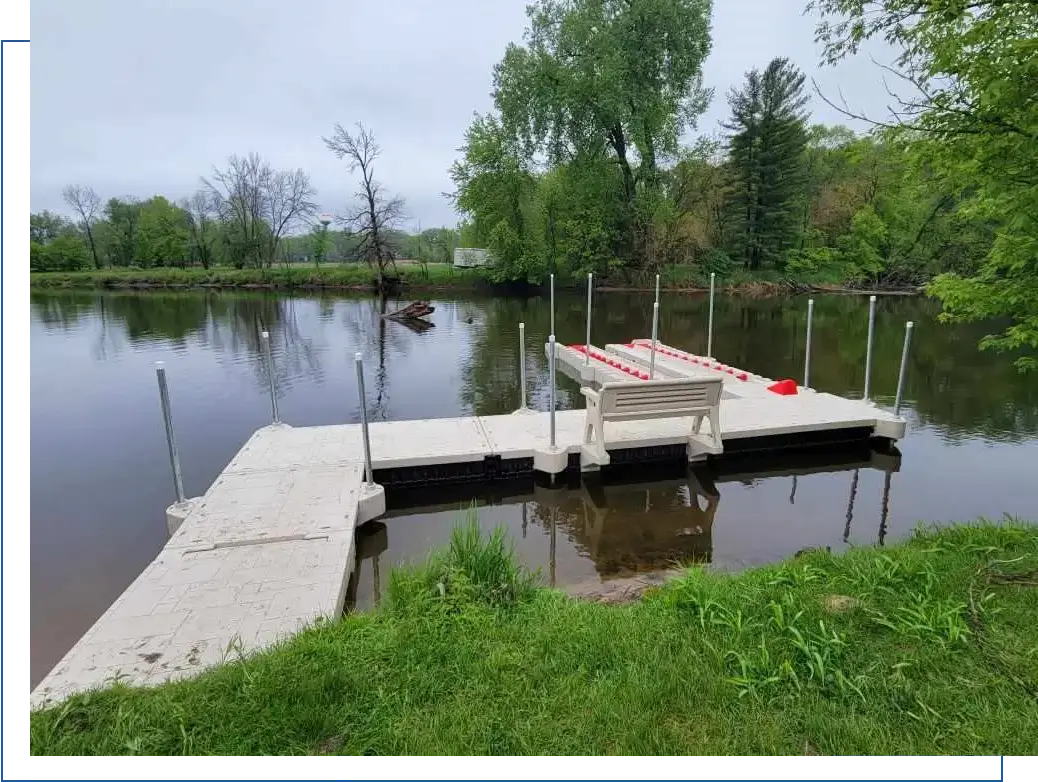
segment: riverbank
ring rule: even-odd
[[[117,685],[31,715],[31,751],[35,754],[313,753],[424,754],[689,754],[1033,754],[1038,752],[1038,527],[1007,523],[925,531],[897,547],[856,549],[837,557],[821,551],[733,576],[694,569],[623,608],[577,601],[534,584],[512,558],[500,534],[482,540],[470,525],[456,530],[449,550],[415,571],[395,571],[382,608],[315,627],[266,652],[217,667],[195,679],[144,690]]]
[[[296,290],[338,290],[369,291],[376,287],[369,268],[361,264],[342,264],[319,267],[303,266],[239,269],[220,267],[210,269],[163,267],[148,269],[107,269],[71,272],[35,272],[30,274],[30,287],[34,289],[170,290],[187,289]],[[753,296],[785,295],[810,292],[827,293],[879,293],[887,295],[917,295],[919,288],[875,291],[848,287],[842,282],[822,279],[806,281],[786,279],[770,273],[753,274],[739,271],[725,277],[717,277],[717,285],[721,290]],[[401,264],[398,268],[400,290],[416,292],[446,290],[468,291],[515,289],[515,285],[494,284],[482,268],[458,269],[446,264]],[[668,271],[663,275],[662,288],[671,291],[699,293],[709,289],[709,276],[680,274]],[[629,292],[652,291],[654,286],[606,280],[596,284],[596,290]],[[568,287],[583,289],[583,283],[568,285],[560,281],[556,284],[560,290]]]

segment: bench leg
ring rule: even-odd
[[[599,456],[604,463],[608,463],[608,455],[605,448],[604,431],[604,420],[600,414],[596,419],[595,424],[595,429],[596,449]]]
[[[697,436],[700,432],[704,416],[695,416],[692,429],[692,433]]]
[[[714,445],[718,448],[722,447],[721,436],[719,422],[719,411],[717,408],[713,408],[709,414],[710,427]]]

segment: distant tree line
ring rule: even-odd
[[[226,164],[200,180],[198,191],[175,202],[159,194],[145,200],[129,197],[112,197],[104,201],[91,186],[69,185],[62,192],[71,217],[46,210],[30,215],[30,268],[34,271],[69,271],[115,267],[201,266],[232,266],[236,268],[264,268],[278,263],[368,261],[379,279],[387,258],[407,258],[423,263],[449,261],[457,242],[457,231],[444,228],[429,229],[416,237],[398,228],[404,201],[395,198],[392,212],[379,214],[381,260],[368,252],[368,227],[348,215],[338,218],[339,230],[317,220],[316,192],[302,169],[277,170],[257,154],[229,157]]]

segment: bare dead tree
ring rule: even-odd
[[[179,205],[188,213],[188,223],[194,252],[201,265],[207,270],[212,264],[214,233],[212,229],[212,224],[218,215],[218,205],[210,189],[198,189],[190,198],[182,199]]]
[[[263,216],[269,227],[267,247],[267,262],[270,266],[276,255],[280,241],[285,232],[307,221],[316,213],[317,206],[313,199],[317,191],[311,186],[309,177],[302,169],[277,171],[268,169],[268,173],[265,183],[265,197],[263,201]]]
[[[65,201],[75,212],[78,216],[81,224],[87,235],[88,241],[96,268],[100,269],[101,265],[93,232],[93,225],[97,222],[101,207],[101,200],[97,193],[90,186],[74,185],[68,185],[63,190],[62,194]]]
[[[356,204],[338,219],[360,240],[355,253],[368,263],[376,274],[379,289],[384,290],[388,285],[387,270],[391,267],[396,275],[395,255],[397,250],[393,247],[390,232],[405,216],[405,201],[399,196],[388,197],[381,183],[374,178],[374,164],[381,152],[373,133],[358,122],[356,134],[351,134],[337,123],[332,136],[323,138],[326,145],[339,159],[346,161],[350,173],[360,172],[360,185],[355,194]]]
[[[220,219],[225,223],[228,231],[225,235],[231,260],[234,265],[240,268],[251,262],[257,265],[261,264],[264,242],[263,201],[265,172],[267,165],[258,154],[252,153],[244,157],[230,156],[224,169],[214,167],[211,179],[202,178],[202,184],[208,190],[216,205]]]
[[[220,218],[234,231],[229,238],[231,257],[236,266],[243,266],[247,263],[272,265],[279,243],[285,232],[314,213],[317,205],[311,199],[317,192],[310,184],[309,176],[301,170],[276,170],[255,152],[243,157],[231,155],[224,169],[214,168],[211,180],[202,179],[203,184],[215,200]]]

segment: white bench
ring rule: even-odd
[[[604,425],[606,421],[624,421],[679,417],[694,417],[690,437],[698,435],[704,418],[709,419],[713,445],[720,451],[719,404],[722,391],[722,379],[718,377],[703,379],[681,379],[606,383],[597,391],[582,386],[581,393],[587,398],[583,452],[596,463],[604,465],[610,462],[605,448]]]

